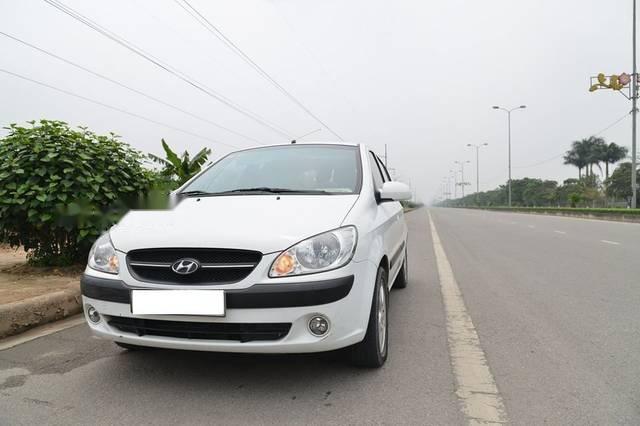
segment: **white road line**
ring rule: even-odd
[[[620,243],[612,241],[606,240],[599,240],[603,243],[604,243],[612,245],[620,245]]]
[[[466,309],[462,295],[443,247],[430,213],[428,213],[433,242],[446,316],[448,340],[451,362],[454,375],[456,379],[456,393],[461,404],[463,412],[469,424],[474,425],[498,424],[507,423],[508,419],[505,407],[491,372],[472,320]]]
[[[528,228],[534,229],[535,227],[535,225],[528,225]]]
[[[566,234],[566,233],[565,231],[555,230],[554,231],[555,233],[562,234]]]
[[[85,322],[84,315],[80,314],[58,321],[40,326],[15,336],[13,336],[0,340],[0,351],[8,349],[35,339],[59,332],[68,328],[82,324]]]

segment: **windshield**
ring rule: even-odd
[[[260,148],[236,152],[221,159],[197,178],[182,191],[183,194],[190,193],[197,195],[224,193],[268,193],[273,192],[311,194],[352,194],[360,192],[361,172],[358,147],[352,146],[311,145],[290,145]]]

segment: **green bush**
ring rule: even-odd
[[[145,191],[150,183],[150,175],[141,165],[142,155],[121,141],[113,133],[107,136],[97,135],[83,127],[78,130],[71,129],[65,122],[42,120],[38,123],[31,121],[31,127],[23,127],[13,124],[6,128],[10,133],[0,141],[0,239],[14,247],[23,246],[31,263],[42,265],[66,265],[84,261],[92,242],[126,210],[126,205]]]
[[[540,213],[564,213],[597,216],[640,216],[640,209],[614,208],[579,208],[561,207],[559,208],[547,207],[467,207],[475,209],[483,210],[506,211]]]

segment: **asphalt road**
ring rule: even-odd
[[[390,327],[390,359],[381,370],[355,369],[344,362],[339,354],[266,356],[170,351],[126,352],[107,342],[90,338],[84,324],[0,352],[0,424],[303,424],[464,424],[469,421],[461,409],[456,392],[459,381],[452,368],[448,341],[450,337],[426,209],[408,214],[410,229],[409,253],[411,278],[408,289],[391,292]],[[511,423],[516,424],[640,424],[640,225],[494,212],[434,209],[430,212]]]

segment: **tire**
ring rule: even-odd
[[[388,290],[387,279],[388,273],[384,268],[380,266],[377,271],[376,280],[367,330],[363,341],[353,346],[351,352],[351,362],[355,365],[360,367],[375,368],[381,367],[386,361],[388,354]]]
[[[127,343],[118,342],[114,342],[116,345],[124,349],[131,351],[137,351],[149,349],[147,347],[129,344]]]
[[[408,262],[407,249],[405,246],[405,254],[403,264],[399,273],[394,283],[393,288],[403,289],[407,287],[408,283]]]

